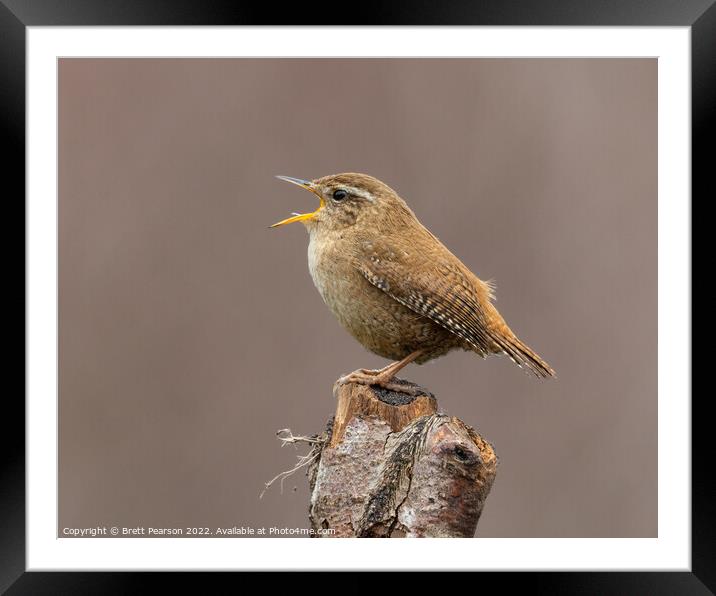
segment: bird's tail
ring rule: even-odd
[[[538,377],[545,378],[557,376],[555,372],[550,365],[511,332],[494,336],[493,339],[502,351],[506,354],[519,366],[525,368]]]

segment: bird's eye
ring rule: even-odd
[[[348,193],[344,190],[341,189],[334,191],[332,196],[335,201],[343,201],[348,195]]]

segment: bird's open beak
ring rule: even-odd
[[[302,214],[295,214],[291,217],[280,221],[270,226],[272,228],[299,221],[311,220],[325,205],[325,201],[311,181],[285,176],[275,176],[278,178],[301,187],[313,193],[319,198],[320,202],[319,207],[314,212]]]

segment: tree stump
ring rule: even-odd
[[[417,397],[360,384],[335,385],[334,392],[338,402],[335,416],[322,435],[315,437],[308,472],[311,494],[309,517],[313,529],[332,529],[334,533],[317,535],[336,537],[472,537],[496,474],[497,457],[491,445],[460,420],[437,411],[437,401],[431,393],[410,382],[394,379],[420,389]]]

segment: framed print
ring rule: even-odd
[[[354,19],[284,14],[281,21],[254,6],[145,3],[141,6],[2,2],[3,110],[14,197],[25,196],[25,405],[13,401],[7,416],[19,430],[5,450],[3,587],[9,594],[131,592],[172,578],[133,571],[482,570],[548,592],[710,593],[713,588],[713,505],[705,486],[709,451],[691,386],[691,193],[705,193],[705,142],[712,108],[715,10],[709,1],[662,6],[543,3],[538,11],[510,5],[360,10]],[[190,576],[197,587],[217,576]]]

